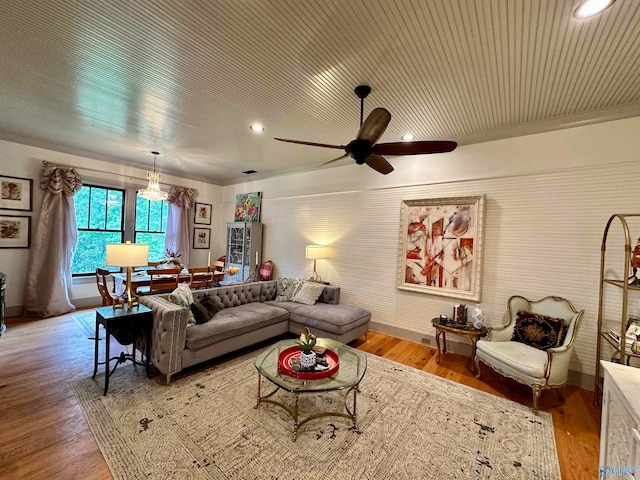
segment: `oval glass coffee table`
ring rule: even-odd
[[[299,379],[281,372],[279,368],[279,359],[280,353],[300,343],[297,339],[281,341],[270,347],[257,357],[254,364],[258,372],[258,387],[257,402],[254,408],[258,408],[261,403],[268,403],[276,405],[284,409],[294,420],[293,441],[296,441],[299,427],[313,419],[328,416],[337,416],[352,419],[354,430],[356,427],[356,411],[358,387],[366,372],[367,362],[366,353],[330,339],[318,339],[316,345],[330,350],[337,354],[339,361],[339,369],[332,375],[324,378],[312,379]],[[320,394],[324,392],[345,390],[344,403],[346,412],[325,412],[315,413],[301,420],[299,409],[299,394]],[[271,398],[280,389],[294,394],[293,408]],[[271,392],[262,396],[262,376],[277,387]],[[353,393],[353,401],[351,409],[347,402],[350,393]]]

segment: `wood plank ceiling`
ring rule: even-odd
[[[149,151],[159,149],[158,171],[223,185],[313,168],[337,155],[335,150],[278,143],[273,136],[344,145],[356,136],[359,124],[359,101],[352,91],[357,84],[369,84],[374,90],[365,102],[365,115],[376,106],[385,106],[394,116],[381,141],[397,141],[409,131],[419,140],[450,139],[463,145],[582,124],[640,115],[640,0],[619,0],[601,16],[577,21],[571,14],[579,0],[103,0],[94,2],[74,0],[2,0],[0,8],[0,138],[148,169],[154,160]],[[251,133],[248,125],[258,122],[266,126],[264,134]],[[248,177],[240,172],[251,169],[259,171]],[[341,165],[353,160],[346,159],[332,165]]]

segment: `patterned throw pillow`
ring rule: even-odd
[[[190,306],[194,301],[192,293],[190,288],[187,283],[181,283],[173,292],[169,294],[169,301],[175,304],[185,308],[189,311],[189,313],[187,325],[188,327],[196,324],[196,321],[191,310]]]
[[[267,261],[260,266],[259,272],[259,276],[260,280],[268,281],[271,280],[272,273],[273,267],[273,262],[269,261]]]
[[[297,292],[304,282],[304,279],[292,278],[284,277],[278,277],[277,282],[277,289],[276,296],[275,300],[279,302],[291,301],[296,292]]]
[[[300,289],[296,292],[292,299],[293,303],[294,302],[300,303],[308,305],[314,305],[322,293],[324,289],[324,284],[317,283],[311,282],[304,282]]]
[[[544,351],[562,345],[566,332],[567,327],[562,319],[549,317],[544,315],[526,311],[518,311],[517,316],[516,323],[513,334],[512,341],[520,342]]]

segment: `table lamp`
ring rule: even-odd
[[[319,245],[306,245],[305,254],[306,259],[314,259],[313,274],[310,278],[310,281],[317,282],[322,282],[321,277],[317,274],[316,267],[316,263],[317,259],[321,259],[326,258],[326,247]]]
[[[148,254],[149,244],[133,244],[129,241],[123,244],[106,244],[106,266],[126,267],[127,304],[131,310],[134,304],[134,296],[131,290],[131,280],[132,268],[138,266],[146,266],[148,262]],[[117,308],[116,302],[113,309]]]

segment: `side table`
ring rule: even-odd
[[[107,394],[110,378],[118,364],[123,363],[127,360],[131,360],[134,364],[145,365],[147,376],[151,378],[149,357],[151,350],[151,330],[153,321],[152,310],[144,305],[138,305],[129,310],[126,303],[123,308],[115,309],[111,306],[96,308],[96,325],[94,361],[94,370],[92,378],[96,376],[99,365],[105,364],[105,386],[103,395]],[[121,345],[133,344],[133,351],[131,355],[123,352],[118,356],[110,358],[110,339],[112,334]],[[101,323],[105,329],[105,362],[99,362],[99,327]],[[144,362],[136,360],[135,343],[140,337],[145,341],[146,349]],[[110,371],[110,364],[111,360],[117,360],[115,366]]]
[[[463,325],[452,323],[448,323],[443,321],[439,318],[432,319],[432,323],[436,330],[437,355],[436,361],[439,365],[441,354],[446,354],[446,332],[469,338],[472,346],[470,362],[470,371],[475,374],[474,360],[476,351],[476,344],[479,338],[487,334],[487,330],[484,326],[480,329],[476,329],[471,325]],[[443,345],[441,349],[440,337],[442,337]]]

